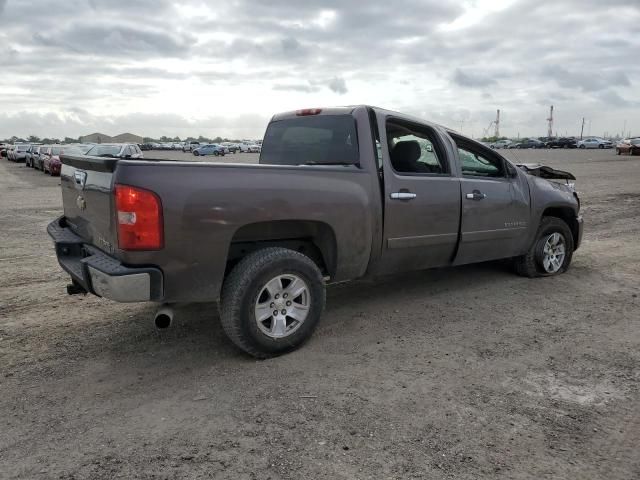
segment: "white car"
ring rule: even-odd
[[[601,138],[595,137],[589,137],[591,138],[586,138],[577,142],[577,147],[582,149],[601,148],[599,149],[608,148],[613,148],[613,144],[609,141]]]
[[[240,144],[240,151],[243,153],[260,153],[261,151],[261,146],[256,144],[255,144],[244,143]]]
[[[201,146],[199,142],[195,141],[186,141],[182,146],[182,151],[185,152],[191,152]]]
[[[491,144],[491,148],[495,149],[508,148],[511,143],[512,143],[511,140],[499,140]]]

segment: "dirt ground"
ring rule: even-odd
[[[162,333],[153,329],[154,305],[122,305],[90,296],[66,296],[67,279],[58,266],[44,228],[61,212],[60,181],[4,159],[0,160],[0,479],[220,478],[225,479],[542,479],[640,479],[640,297],[640,157],[617,157],[613,151],[556,151],[506,152],[523,160],[543,161],[576,174],[584,206],[585,238],[569,272],[556,278],[530,280],[515,276],[503,262],[443,270],[427,271],[329,287],[327,311],[312,340],[300,350],[276,359],[258,362],[235,349],[222,333],[215,305],[181,306],[174,327]],[[251,155],[230,155],[224,159],[251,161]]]

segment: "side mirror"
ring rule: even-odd
[[[516,167],[515,167],[511,164],[507,162],[506,165],[507,173],[508,177],[512,178],[516,178],[518,174],[517,171]]]

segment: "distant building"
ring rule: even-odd
[[[129,133],[124,133],[119,135],[112,137],[111,142],[118,143],[130,143],[143,144],[143,137]]]
[[[80,137],[80,141],[83,143],[135,143],[139,144],[143,143],[143,137],[129,133],[125,133],[117,135],[113,137],[102,133],[92,133],[92,134]]]
[[[88,135],[79,137],[82,143],[108,143],[112,142],[112,138],[110,136],[100,133],[95,133]]]

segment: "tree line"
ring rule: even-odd
[[[185,141],[197,141],[200,143],[214,143],[229,142],[238,143],[242,140],[225,138],[219,136],[214,138],[210,138],[202,136],[197,137],[188,137],[182,140],[179,136],[172,137],[162,136],[158,138],[143,137],[143,143],[177,143]],[[41,138],[35,135],[30,135],[25,138],[13,136],[0,141],[0,143],[7,143],[11,144],[20,143],[34,143],[49,144],[72,143],[81,143],[80,137],[76,138],[66,137],[62,140],[58,138],[51,138],[47,137]]]

